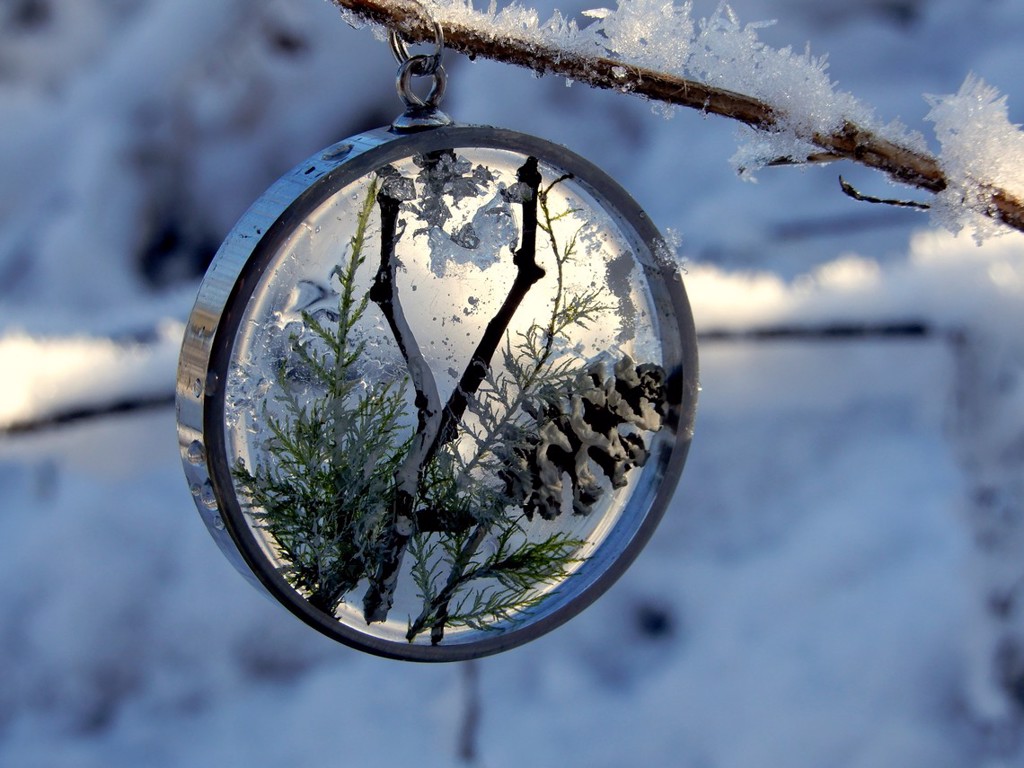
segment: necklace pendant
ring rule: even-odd
[[[562,147],[510,130],[447,124],[432,108],[324,149],[280,179],[244,215],[221,246],[205,278],[186,328],[177,381],[178,431],[184,466],[199,512],[223,552],[248,579],[308,624],[342,643],[383,656],[426,661],[474,658],[518,645],[566,621],[609,587],[644,545],[670,501],[690,442],[698,385],[694,324],[674,257],[648,218],[624,190],[596,167]]]

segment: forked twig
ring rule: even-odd
[[[545,275],[537,260],[537,208],[541,176],[536,158],[529,156],[517,173],[517,179],[530,191],[523,196],[522,242],[512,258],[517,271],[504,302],[489,322],[457,385],[442,409],[436,386],[402,313],[394,282],[394,252],[397,240],[399,201],[382,191],[377,195],[381,213],[382,245],[381,265],[369,298],[379,305],[408,364],[415,388],[419,420],[418,428],[408,455],[398,473],[392,523],[387,529],[382,550],[383,555],[364,597],[364,616],[368,622],[385,620],[392,604],[398,576],[410,536],[415,532],[416,502],[426,469],[442,446],[453,439],[471,398],[478,390],[490,367],[491,360],[518,308],[533,285]],[[422,362],[426,370],[418,374],[414,368]]]
[[[850,184],[840,175],[839,180],[842,192],[853,199],[858,201],[876,204],[882,204],[891,206],[912,208],[922,210],[928,210],[931,206],[922,202],[887,198],[881,198],[863,194]]]

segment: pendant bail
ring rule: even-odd
[[[412,1],[420,9],[433,29],[433,53],[411,55],[405,42],[395,28],[389,30],[389,46],[399,65],[396,77],[396,89],[406,108],[405,112],[394,120],[391,127],[395,132],[409,132],[453,124],[452,119],[438,108],[446,89],[447,75],[441,61],[444,45],[443,29],[437,21],[418,0]],[[421,77],[432,77],[431,89],[425,98],[418,95],[412,88],[413,75]]]

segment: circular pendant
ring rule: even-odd
[[[691,313],[673,256],[638,205],[602,171],[565,149],[530,136],[488,127],[447,126],[403,134],[382,128],[336,144],[285,175],[256,202],[230,233],[206,275],[186,330],[177,380],[178,429],[185,470],[199,511],[217,543],[243,574],[313,627],[343,643],[384,656],[421,660],[469,659],[518,645],[566,621],[608,587],[645,544],[670,500],[690,442],[697,391],[696,343]]]

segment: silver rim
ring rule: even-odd
[[[186,328],[176,386],[179,444],[186,476],[200,514],[217,544],[243,576],[317,630],[345,644],[385,657],[427,661],[448,661],[484,656],[522,644],[567,621],[607,589],[634,559],[649,538],[672,497],[690,443],[697,397],[697,361],[696,340],[690,307],[675,268],[663,259],[664,241],[641,209],[617,183],[589,162],[561,147],[531,136],[489,127],[448,126],[401,136],[382,128],[340,142],[306,160],[274,184],[243,216],[221,246],[203,282]],[[651,460],[662,465],[663,482],[631,497],[627,504],[638,507],[627,526],[618,526],[586,565],[519,626],[475,640],[432,646],[384,640],[351,627],[314,608],[275,571],[253,536],[235,493],[225,448],[224,421],[224,383],[220,378],[233,349],[241,313],[266,264],[282,240],[306,214],[345,185],[390,162],[421,153],[459,148],[482,147],[510,150],[532,156],[573,174],[632,236],[660,315],[658,321],[667,369],[675,371],[670,389],[673,441]]]

